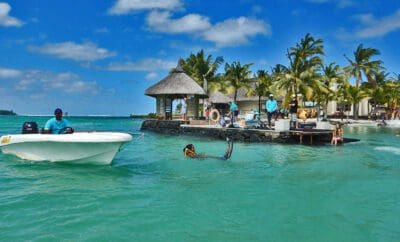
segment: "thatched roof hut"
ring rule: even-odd
[[[145,95],[156,97],[160,95],[180,96],[195,95],[202,97],[206,97],[207,95],[203,89],[199,84],[183,71],[183,70],[179,63],[178,66],[166,77],[157,83],[145,90]]]
[[[156,98],[156,109],[157,115],[161,118],[168,119],[172,119],[172,103],[174,99],[181,99],[185,97],[187,98],[187,116],[190,117],[197,118],[199,111],[199,98],[203,98],[208,96],[207,94],[199,84],[188,75],[184,72],[178,61],[177,67],[166,77],[157,83],[145,90],[145,95],[151,96]]]
[[[229,101],[233,101],[233,98],[229,97],[229,96],[218,91],[216,92],[214,92],[209,95],[209,101],[213,103],[228,103]]]

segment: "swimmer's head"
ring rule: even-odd
[[[183,150],[184,153],[186,149],[193,150],[194,149],[194,145],[192,144],[187,144]]]

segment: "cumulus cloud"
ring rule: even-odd
[[[17,77],[21,75],[21,71],[15,69],[3,68],[0,67],[0,78],[13,78]]]
[[[118,0],[108,11],[109,14],[114,15],[119,15],[126,14],[137,11],[150,10],[156,10],[154,9],[163,10],[175,10],[173,9],[181,8],[182,4],[181,0]]]
[[[177,19],[171,19],[171,13],[167,12],[152,11],[147,17],[146,21],[149,27],[159,32],[170,33],[190,33],[194,32],[203,31],[209,29],[211,26],[207,17],[196,14],[189,14]]]
[[[15,17],[9,16],[9,12],[11,11],[11,7],[8,3],[0,2],[0,26],[9,27],[19,27],[23,25],[23,22]]]
[[[396,31],[400,29],[400,9],[393,14],[380,19],[376,19],[371,15],[367,15],[367,17],[364,16],[364,20],[361,22],[366,25],[365,26],[357,31],[356,30],[356,35],[361,38],[366,38],[383,36],[387,34],[388,33]]]
[[[263,21],[255,19],[251,19],[244,17],[240,17],[236,19],[229,19],[219,23],[203,33],[204,39],[214,42],[219,47],[240,45],[248,42],[250,37],[261,34],[266,35],[271,34],[271,28],[268,24]]]
[[[191,13],[179,18],[173,18],[173,13],[182,6],[181,0],[118,0],[115,4],[109,11],[110,14],[125,14],[133,11],[137,11],[141,10],[150,11],[146,18],[146,23],[150,30],[162,33],[177,34],[191,34],[195,36],[214,43],[219,47],[235,46],[247,43],[251,37],[258,35],[267,35],[271,34],[271,29],[270,25],[261,20],[253,18],[242,17],[229,19],[215,24],[212,24],[207,16]],[[254,12],[258,13],[262,10],[258,5],[253,8]],[[321,0],[325,2],[330,0]],[[134,67],[129,67],[129,69]]]
[[[169,70],[174,67],[176,66],[176,62],[170,61],[161,60],[161,59],[148,58],[148,59],[141,60],[136,62],[130,62],[132,61],[121,63],[111,63],[106,69],[110,71],[150,71],[150,72],[158,70]]]
[[[41,46],[33,46],[29,47],[30,50],[36,52],[51,55],[63,59],[70,59],[76,61],[94,61],[103,59],[114,56],[117,54],[104,48],[99,48],[94,44],[90,42],[79,44],[72,42],[63,42],[61,43],[52,43]]]
[[[9,83],[15,90],[20,91],[25,91],[29,92],[33,95],[37,92],[48,92],[55,91],[63,93],[76,93],[97,94],[101,89],[101,88],[96,81],[84,81],[79,78],[79,76],[71,72],[67,72],[55,73],[50,71],[32,70],[24,70],[8,69],[0,67],[0,77],[7,77]]]
[[[400,30],[400,9],[393,14],[379,19],[375,18],[372,14],[366,14],[355,16],[355,19],[360,22],[360,27],[353,30],[349,30],[342,28],[337,31],[336,37],[340,39],[348,39],[367,38],[380,37],[392,32]]]
[[[234,19],[228,19],[222,22],[212,25],[207,17],[196,14],[188,14],[181,18],[173,19],[171,17],[171,13],[167,12],[161,12],[153,11],[148,16],[146,20],[149,27],[154,31],[166,33],[192,33],[203,38],[208,41],[213,42],[219,47],[232,46],[243,44],[248,42],[249,38],[261,34],[263,35],[271,33],[271,26],[264,22],[264,21],[251,18],[241,17]]]

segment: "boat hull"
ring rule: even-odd
[[[26,160],[37,161],[63,162],[84,163],[110,164],[121,147],[124,143],[129,142],[132,138],[129,134],[119,133],[100,133],[80,133],[68,135],[44,135],[40,134],[24,135],[13,135],[3,136],[0,138],[1,144],[0,148],[4,154],[11,154]]]

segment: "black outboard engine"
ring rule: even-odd
[[[38,127],[36,122],[25,122],[23,125],[22,130],[22,134],[38,134],[39,132]]]

